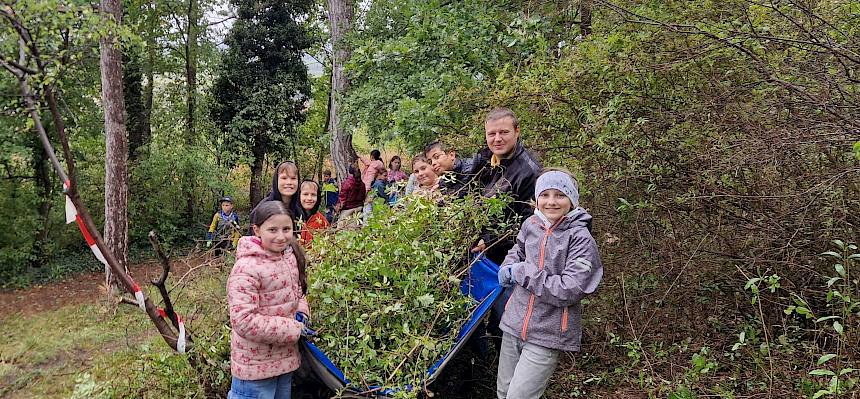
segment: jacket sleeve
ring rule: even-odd
[[[343,183],[339,191],[339,196],[338,203],[344,203],[348,198],[348,196],[354,184],[354,180],[350,179],[346,179]]]
[[[310,317],[312,316],[309,307],[307,300],[305,296],[303,296],[299,301],[298,307],[297,308],[297,312],[302,312],[309,316]]]
[[[252,341],[268,344],[282,344],[298,342],[303,326],[291,316],[287,304],[281,305],[282,308],[275,311],[276,315],[265,315],[260,313],[260,282],[248,273],[239,272],[231,274],[228,280],[227,287],[229,311],[232,328],[241,336]]]
[[[521,228],[517,236],[515,245],[511,247],[502,263],[502,266],[508,265],[512,265],[518,263],[524,262],[526,260],[525,247],[525,229]]]
[[[214,238],[214,234],[216,230],[218,218],[218,214],[216,213],[213,217],[209,229],[207,233],[207,240],[211,240]]]
[[[515,281],[544,301],[558,307],[568,307],[578,302],[585,296],[591,294],[595,291],[603,276],[603,268],[594,239],[589,235],[585,237],[576,237],[570,244],[563,272],[558,275],[550,275],[546,269],[540,270],[532,265],[526,265],[515,270]]]

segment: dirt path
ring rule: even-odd
[[[62,281],[11,291],[0,291],[0,314],[5,315],[19,314],[25,316],[57,309],[63,306],[97,302],[105,298],[104,273],[96,272],[76,275]],[[133,278],[142,286],[161,274],[161,265],[153,261],[129,266],[129,271]],[[202,262],[199,258],[172,262],[170,280],[176,282],[186,271]]]

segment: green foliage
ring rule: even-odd
[[[474,303],[460,293],[459,286],[465,272],[469,246],[473,244],[489,215],[499,214],[505,202],[493,200],[482,202],[471,196],[438,206],[425,199],[407,198],[394,209],[378,206],[367,226],[359,230],[345,230],[313,240],[313,260],[309,269],[309,301],[319,333],[316,342],[359,389],[376,384],[391,387],[420,386],[430,366],[448,350]]]
[[[855,350],[854,344],[860,331],[860,302],[855,294],[860,291],[860,281],[857,276],[860,272],[860,253],[856,244],[834,239],[833,243],[838,251],[828,251],[821,254],[833,263],[833,273],[826,281],[825,309],[822,310],[823,315],[815,319],[815,323],[820,333],[832,337],[835,341],[835,347],[822,354],[815,363],[815,369],[809,372],[810,376],[828,380],[827,384],[813,394],[813,398],[826,397],[841,397],[844,393],[852,392],[858,384],[858,373],[860,365],[855,362],[846,361],[845,356]],[[789,315],[795,313],[806,318],[814,318],[811,312],[800,312],[801,306],[792,305],[784,311]],[[800,298],[795,294],[795,298]]]
[[[219,150],[227,153],[226,161],[231,165],[250,160],[261,160],[264,154],[277,154],[283,157],[289,154],[295,154],[295,140],[297,125],[304,120],[304,102],[309,98],[311,90],[307,74],[307,68],[302,61],[302,52],[312,45],[304,27],[297,21],[310,13],[312,2],[308,0],[276,1],[237,0],[233,3],[237,8],[238,16],[226,40],[228,48],[222,59],[222,64],[212,89],[214,100],[209,112],[219,129],[216,139],[219,143]]]
[[[387,1],[372,1],[362,30],[352,38],[354,53],[347,65],[347,70],[354,82],[347,95],[347,117],[356,124],[366,127],[373,141],[387,141],[397,137],[404,140],[413,148],[421,148],[428,140],[437,136],[463,133],[459,124],[470,117],[475,108],[473,104],[450,104],[448,97],[453,90],[470,91],[493,81],[504,66],[522,59],[535,50],[528,36],[541,35],[529,22],[516,18],[513,12],[495,2],[475,1]]]

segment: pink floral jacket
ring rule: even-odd
[[[301,291],[296,260],[290,248],[282,255],[272,254],[263,249],[257,237],[242,237],[238,242],[237,259],[227,282],[227,294],[232,331],[231,338],[231,370],[234,377],[246,380],[259,380],[292,372],[299,367],[301,359],[297,345],[303,325],[294,319],[296,312],[304,312],[310,316],[308,305]]]

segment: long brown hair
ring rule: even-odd
[[[256,226],[260,226],[271,217],[275,215],[286,215],[290,217],[293,230],[295,230],[295,225],[293,222],[293,216],[282,201],[265,201],[256,207],[251,223]],[[302,246],[294,236],[290,241],[290,246],[296,259],[299,277],[299,281],[301,286],[303,295],[307,295],[306,259],[306,255]]]

